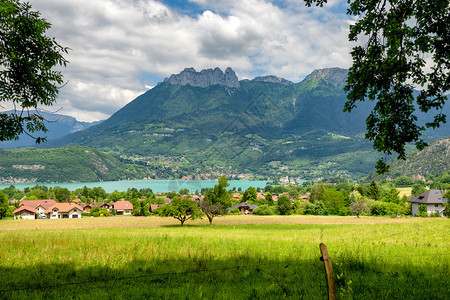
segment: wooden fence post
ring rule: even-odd
[[[327,248],[325,244],[321,243],[319,246],[322,256],[320,259],[324,262],[325,269],[326,273],[328,292],[328,299],[331,300],[336,300],[336,290],[332,266],[331,259],[328,254]]]

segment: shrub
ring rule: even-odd
[[[309,215],[314,215],[323,214],[325,207],[324,203],[322,201],[318,201],[315,203],[306,202],[304,209],[304,214]]]
[[[400,205],[394,203],[388,202],[384,202],[376,201],[372,203],[370,207],[370,212],[372,215],[379,216],[387,215],[400,214],[404,211],[404,207]]]
[[[429,214],[428,214],[426,205],[419,205],[418,209],[419,211],[420,212],[416,215],[419,217],[429,217]]]
[[[231,210],[226,214],[233,215],[237,215],[241,214],[241,213],[238,208],[236,208]]]
[[[426,212],[419,212],[417,215],[417,217],[426,217],[424,218],[429,217],[428,213]]]
[[[255,210],[254,208],[253,214],[258,215],[274,215],[276,214],[276,210],[275,207],[271,207],[265,204],[260,206],[258,206]]]

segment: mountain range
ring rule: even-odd
[[[44,118],[44,123],[49,132],[44,133],[40,131],[38,132],[32,133],[32,135],[41,137],[45,137],[49,140],[53,140],[90,127],[97,124],[101,123],[103,121],[89,122],[82,122],[78,121],[73,117],[61,114],[56,113],[52,113],[44,111],[40,111],[30,110],[29,112],[30,114],[37,113]],[[15,140],[0,142],[0,148],[8,149],[9,148],[14,148],[34,146],[35,140],[31,137],[25,134],[21,134],[18,140]],[[10,111],[1,112],[8,114],[15,112],[12,110]]]
[[[252,80],[239,80],[231,67],[222,72],[219,68],[197,71],[192,68],[187,68],[178,74],[171,75],[152,89],[141,95],[101,123],[48,142],[43,147],[64,147],[72,145],[87,146],[116,156],[120,156],[122,160],[138,164],[147,170],[146,176],[153,178],[212,178],[221,173],[233,178],[276,178],[287,176],[304,179],[315,179],[323,177],[339,176],[357,179],[369,174],[380,155],[373,150],[370,142],[364,139],[365,121],[372,107],[372,102],[362,102],[350,113],[343,112],[346,96],[343,90],[348,71],[340,68],[317,69],[300,82],[295,83],[273,75],[258,77]],[[426,138],[430,141],[450,135],[448,126],[427,134]],[[431,117],[419,113],[419,120],[425,122]],[[448,105],[444,113],[450,115]]]

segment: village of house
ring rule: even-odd
[[[94,207],[105,210],[110,214],[117,216],[129,216],[133,215],[134,206],[131,202],[123,199],[113,202],[107,202],[107,199],[103,202],[82,203],[81,199],[75,199],[68,202],[60,203],[52,199],[45,199],[41,200],[22,200],[19,204],[18,208],[13,211],[14,219],[51,219],[80,218],[90,213]],[[448,202],[448,199],[444,198],[441,190],[433,189],[425,192],[406,201],[411,205],[411,216],[418,216],[420,211],[419,206],[425,206],[427,215],[438,214],[445,217],[446,213],[444,203]],[[243,193],[229,193],[231,199],[239,203],[229,207],[225,210],[228,212],[237,210],[240,214],[253,214],[254,210],[258,208],[258,204],[252,201],[252,203],[240,202],[243,198]],[[293,209],[295,202],[304,203],[309,201],[311,193],[299,194],[297,198],[289,198]],[[150,214],[162,206],[171,204],[172,199],[165,197],[164,204],[149,204],[147,209]],[[200,202],[204,199],[204,195],[181,195],[181,198],[188,198],[194,202],[200,207]],[[255,197],[259,201],[264,201],[267,197],[267,193],[258,192]],[[279,195],[271,195],[272,200],[276,203],[281,196],[288,196],[288,193],[283,193]],[[144,199],[137,199],[141,201]]]
[[[83,213],[89,213],[93,207],[98,207],[102,209],[106,209],[108,211],[114,210],[116,215],[131,215],[133,208],[133,206],[131,202],[125,200],[108,203],[105,202],[88,204],[82,203],[80,199],[71,200],[71,202],[59,203],[51,199],[45,200],[24,200],[20,203],[18,208],[13,213],[15,219],[53,219],[76,218],[81,218]]]

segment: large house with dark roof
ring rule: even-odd
[[[445,207],[443,202],[448,202],[448,199],[443,199],[442,191],[438,190],[429,190],[407,201],[411,203],[412,209],[412,215],[415,216],[419,213],[419,206],[424,204],[427,208],[427,212],[430,216],[430,214],[438,213],[442,216],[444,216]]]

